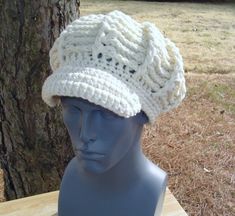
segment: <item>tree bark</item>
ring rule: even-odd
[[[1,28],[0,35],[0,164],[4,174],[5,196],[6,200],[8,200],[55,190],[58,190],[61,179],[66,165],[72,156],[72,151],[69,139],[65,128],[63,124],[59,108],[50,109],[41,99],[41,88],[44,81],[51,72],[49,65],[49,51],[54,41],[59,35],[59,34],[68,23],[79,17],[79,0],[50,0],[46,1],[28,0],[0,0],[0,24]]]

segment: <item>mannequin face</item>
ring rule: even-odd
[[[67,97],[61,97],[62,110],[63,114],[63,119],[70,136],[72,143],[74,152],[79,162],[79,165],[86,171],[94,173],[103,173],[105,172],[114,166],[123,158],[130,148],[131,146],[135,144],[135,139],[137,130],[139,134],[139,128],[143,126],[144,123],[140,121],[140,116],[137,115],[129,118],[121,117],[111,111],[81,98]],[[147,122],[147,119],[143,120]]]

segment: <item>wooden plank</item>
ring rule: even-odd
[[[58,197],[59,192],[57,191],[53,191],[55,192],[51,192],[37,195],[28,197],[0,203],[0,215],[3,216],[55,216],[57,211],[57,207]]]
[[[184,210],[180,205],[174,196],[167,187],[164,203],[163,205],[163,209],[162,216],[187,216],[186,212]]]
[[[33,196],[28,197],[0,203],[0,215],[3,216],[56,216],[57,214],[57,209],[58,197],[59,191],[53,191],[55,192],[51,192]],[[188,216],[170,191],[167,189],[163,208],[163,212],[162,216]]]

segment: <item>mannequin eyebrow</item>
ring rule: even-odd
[[[68,109],[72,107],[73,108],[80,110],[81,109],[77,106],[72,104],[71,105],[67,104],[62,104],[63,109],[64,108],[68,108]]]
[[[95,111],[103,111],[106,109],[100,106],[97,106],[97,105],[93,108],[94,107],[90,108],[90,110]],[[81,108],[78,106],[74,104],[71,105],[71,106],[81,111]]]
[[[80,112],[81,110],[78,106],[74,105],[72,105],[72,107],[79,110]]]
[[[116,114],[114,113],[108,109],[105,108],[99,105],[94,105],[94,107],[90,108],[88,108],[92,111],[98,111],[107,112],[111,114]],[[82,111],[82,110],[79,106],[79,104],[70,104],[62,103],[62,106],[65,108],[69,108],[71,107],[77,109],[77,110]]]

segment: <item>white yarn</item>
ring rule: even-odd
[[[140,110],[144,111],[152,124],[159,114],[167,111],[179,105],[185,96],[186,91],[182,57],[174,43],[167,38],[165,38],[155,25],[149,22],[139,23],[134,20],[129,16],[120,11],[115,10],[105,15],[101,14],[84,16],[68,25],[56,40],[50,52],[50,63],[54,73],[48,77],[44,83],[42,90],[42,99],[50,106],[54,106],[60,102],[59,96],[70,96],[81,97],[110,110],[123,117],[128,117],[136,115]]]

